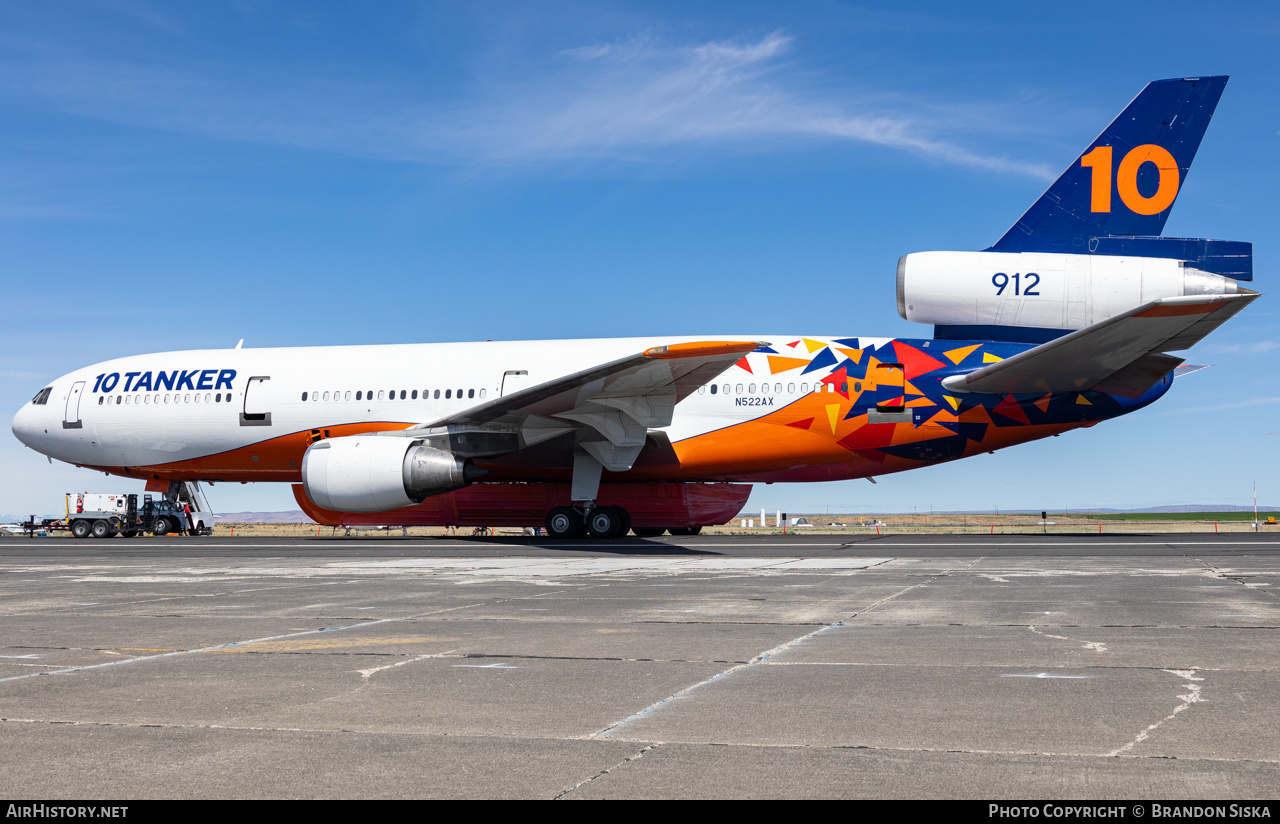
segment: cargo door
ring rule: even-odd
[[[77,429],[82,428],[82,422],[80,416],[80,404],[86,382],[80,381],[74,383],[67,398],[64,414],[63,429]]]
[[[243,407],[240,417],[240,426],[268,426],[272,424],[270,408],[270,393],[269,386],[270,376],[253,376],[248,379],[245,391]]]

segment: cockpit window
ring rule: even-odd
[[[39,392],[32,400],[32,404],[37,405],[45,405],[52,391],[52,387],[46,387]]]

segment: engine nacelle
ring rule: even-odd
[[[1159,298],[1192,295],[1237,294],[1237,280],[1202,271],[1176,259],[1108,255],[984,252],[922,252],[900,257],[897,270],[897,297],[899,314],[907,320],[944,326],[997,326],[1068,330],[1080,329]]]
[[[304,455],[302,467],[303,486],[309,499],[322,508],[342,512],[378,512],[391,510],[419,503],[429,496],[463,488],[485,474],[468,460],[403,437],[365,435],[343,437],[320,441],[311,445]]]

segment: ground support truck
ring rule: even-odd
[[[67,493],[67,515],[61,519],[38,519],[34,516],[21,526],[28,536],[68,531],[76,538],[106,538],[121,535],[132,537],[142,534],[163,536],[171,533],[194,536],[212,534],[214,519],[198,482],[173,482],[164,496],[158,500],[146,493],[140,506],[137,494]]]

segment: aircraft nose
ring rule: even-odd
[[[19,409],[12,422],[11,429],[15,437],[26,446],[34,448],[34,444],[39,427],[34,408],[30,402]]]

